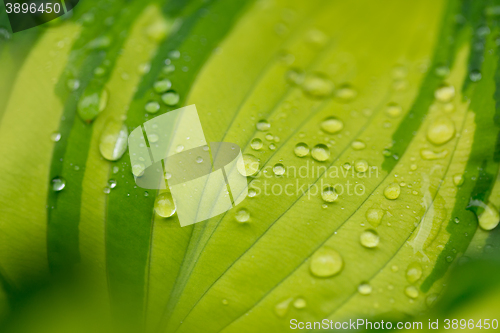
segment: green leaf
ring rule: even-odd
[[[81,280],[100,306],[108,307],[124,328],[168,332],[268,332],[289,330],[291,318],[304,322],[353,318],[412,318],[431,308],[450,278],[452,268],[469,258],[486,257],[497,259],[498,235],[496,225],[500,203],[499,161],[498,69],[497,18],[489,5],[471,1],[372,2],[286,1],[212,1],[102,2],[104,10],[93,10],[90,3],[77,7],[73,18],[43,32],[18,72],[0,126],[0,152],[4,158],[0,166],[0,273],[4,287],[2,298],[16,313],[16,295],[46,279]],[[207,142],[234,142],[259,161],[259,172],[247,178],[251,194],[239,206],[211,219],[182,228],[176,215],[164,219],[154,212],[155,199],[160,192],[136,187],[128,153],[112,146],[118,135],[131,131],[153,117],[195,103]],[[180,97],[178,101],[161,98],[166,91]],[[64,180],[64,189],[54,188],[55,178]],[[1,74],[0,81],[8,82],[14,74]],[[54,132],[61,135],[56,142],[49,140]]]

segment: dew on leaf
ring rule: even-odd
[[[328,147],[326,145],[322,144],[318,144],[312,148],[311,154],[313,158],[314,159],[321,162],[326,161],[330,156],[330,151]]]
[[[315,73],[315,74],[307,75],[302,85],[302,88],[305,94],[311,97],[316,98],[324,98],[329,96],[333,93],[334,85],[332,81],[324,75]]]
[[[324,119],[321,124],[320,126],[322,130],[326,132],[326,133],[333,134],[340,132],[343,128],[344,126],[343,122],[339,119],[335,117],[329,117],[325,119]]]
[[[422,275],[422,268],[420,264],[418,263],[413,263],[409,265],[406,271],[406,278],[409,283],[414,283],[420,279]]]
[[[401,190],[400,185],[397,183],[390,183],[384,190],[384,195],[387,199],[394,200],[398,198],[400,194]]]
[[[310,270],[313,275],[317,277],[329,277],[333,276],[337,274],[342,270],[343,266],[343,260],[339,253],[332,249],[327,247],[323,247],[316,251],[312,256],[310,262]]]
[[[280,176],[284,175],[286,170],[285,169],[284,165],[280,163],[278,163],[274,165],[273,170],[274,174],[278,176]]]
[[[52,179],[52,187],[53,191],[57,192],[61,191],[65,188],[66,182],[64,178],[60,177],[56,177]]]
[[[455,133],[455,126],[453,122],[449,118],[445,116],[440,116],[432,122],[429,126],[427,130],[427,139],[433,144],[437,145],[441,145],[449,141],[454,137]]]
[[[251,148],[255,150],[259,150],[263,147],[263,143],[261,139],[257,138],[256,138],[252,140],[250,144]]]
[[[155,101],[150,101],[152,102],[148,102],[145,106],[145,111],[149,113],[153,114],[159,111],[160,107],[160,105],[159,103]]]
[[[369,166],[367,161],[365,160],[358,160],[354,163],[354,167],[357,172],[365,172],[368,170]]]
[[[449,85],[443,85],[437,89],[436,90],[434,94],[435,98],[439,101],[445,103],[445,102],[449,102],[454,98],[455,94],[455,90],[453,86]]]
[[[102,132],[100,137],[99,148],[102,156],[106,159],[110,161],[115,161],[121,158],[125,152],[127,148],[128,130],[126,126],[121,122],[114,120],[109,120],[106,124]]]
[[[250,214],[248,210],[243,208],[243,209],[238,210],[235,215],[236,220],[239,222],[243,223],[249,221],[250,217]]]
[[[297,144],[294,149],[294,152],[297,157],[304,157],[308,155],[310,151],[309,146],[305,143],[301,142]]]
[[[269,122],[268,121],[263,119],[263,120],[258,121],[256,125],[257,130],[261,131],[265,131],[269,130],[271,126]]]
[[[361,245],[367,248],[374,248],[378,246],[380,238],[377,232],[373,230],[367,230],[363,232],[362,232],[360,236],[360,241]]]
[[[173,216],[176,211],[176,207],[173,199],[171,193],[167,192],[163,192],[157,196],[155,200],[154,207],[156,214],[160,216],[160,217],[167,218]]]
[[[254,156],[249,154],[245,154],[238,160],[237,164],[237,168],[240,174],[244,176],[252,176],[256,174],[259,170],[260,165],[259,160]]]
[[[170,89],[172,85],[170,80],[166,79],[161,80],[157,81],[156,81],[153,86],[154,91],[158,93],[163,93]]]
[[[377,208],[371,208],[367,210],[365,216],[367,220],[373,227],[377,227],[380,223],[384,215],[384,210]]]
[[[169,91],[161,96],[162,101],[167,105],[170,106],[176,105],[179,102],[180,98],[179,94],[177,92],[173,91]]]
[[[322,199],[326,202],[335,202],[338,198],[338,194],[333,186],[327,186],[323,188],[321,195]]]
[[[358,286],[358,292],[362,295],[370,295],[372,292],[372,286],[370,284],[366,283],[363,283]]]

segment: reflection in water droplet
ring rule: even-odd
[[[51,141],[56,142],[58,142],[60,140],[61,136],[61,134],[57,132],[53,132],[55,133],[52,133],[50,137]]]
[[[309,149],[308,145],[305,143],[301,142],[296,145],[294,149],[294,152],[297,157],[303,157],[308,155],[310,150]]]
[[[323,247],[316,251],[312,256],[310,262],[310,270],[313,275],[317,277],[329,277],[333,276],[337,274],[342,270],[343,266],[343,260],[339,253],[331,248]]]
[[[145,107],[146,112],[153,114],[159,111],[160,107],[160,105],[159,103],[155,101],[151,101],[146,104]]]
[[[333,186],[327,186],[325,187],[324,187],[321,195],[323,200],[327,202],[335,202],[338,198],[338,194]]]
[[[65,180],[61,177],[54,177],[56,178],[52,179],[52,187],[53,191],[54,191],[58,192],[63,190],[64,189],[66,184]]]
[[[276,163],[273,168],[273,172],[278,176],[282,176],[285,172],[286,171],[284,165],[280,163]]]
[[[322,161],[326,161],[330,156],[330,151],[328,147],[326,145],[322,144],[316,144],[318,145],[314,146],[311,152],[312,157],[316,160],[322,162]]]
[[[105,126],[101,134],[99,146],[99,149],[103,157],[111,161],[115,161],[121,158],[127,148],[128,129],[123,123],[113,120],[109,120]]]
[[[266,120],[261,120],[257,122],[256,126],[257,130],[261,131],[265,131],[269,130],[271,126],[269,122]]]
[[[362,232],[360,236],[360,241],[361,245],[367,248],[374,248],[378,246],[379,242],[379,236],[376,231],[372,230],[367,230],[363,232]]]
[[[372,286],[367,283],[363,283],[358,286],[358,292],[362,295],[370,295],[372,292]]]
[[[251,148],[255,150],[259,150],[263,147],[263,143],[261,139],[257,138],[256,138],[252,140],[250,146],[251,144]]]
[[[244,208],[239,210],[238,210],[235,215],[236,220],[241,223],[249,221],[250,217],[250,213],[245,209]]]
[[[445,116],[441,116],[434,120],[430,125],[427,130],[427,139],[432,143],[436,145],[441,145],[447,142],[453,138],[455,134],[455,126],[453,122],[449,118]]]
[[[421,278],[422,274],[422,268],[420,264],[418,263],[413,263],[409,265],[406,272],[406,276],[407,280],[409,283],[413,283],[417,281]]]
[[[384,195],[387,199],[394,200],[398,198],[400,194],[401,190],[400,185],[397,183],[390,183],[384,190]]]
[[[171,91],[162,95],[162,101],[167,105],[171,106],[175,105],[179,102],[180,98],[179,93],[178,95],[175,91]]]
[[[245,154],[238,160],[237,164],[237,168],[240,174],[244,176],[251,176],[255,175],[258,171],[260,166],[259,160],[254,156],[249,154]]]
[[[173,216],[176,211],[176,207],[173,199],[171,194],[168,192],[163,192],[156,197],[155,201],[154,208],[156,212],[160,217],[167,218]]]
[[[320,126],[322,130],[326,132],[326,133],[333,134],[337,133],[342,130],[344,125],[342,121],[339,119],[335,117],[329,117],[322,121],[322,122]]]

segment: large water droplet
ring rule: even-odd
[[[453,183],[457,186],[459,186],[463,184],[464,182],[464,178],[462,174],[455,174],[453,177]]]
[[[337,274],[342,270],[343,266],[343,260],[339,253],[332,249],[327,247],[323,247],[315,252],[311,258],[310,263],[310,270],[313,275],[319,277],[329,277],[333,276]]]
[[[427,130],[427,139],[432,143],[436,145],[441,145],[447,142],[453,138],[455,134],[455,126],[453,122],[449,118],[445,116],[440,116],[431,123]]]
[[[127,148],[128,129],[123,123],[115,120],[109,120],[105,126],[101,134],[99,146],[99,149],[103,157],[111,161],[115,161],[121,158]]]
[[[252,176],[256,174],[259,170],[260,165],[259,160],[254,156],[249,154],[245,154],[238,160],[237,164],[237,168],[240,174],[244,176]]]
[[[170,89],[172,85],[170,80],[166,79],[161,80],[157,81],[156,81],[153,86],[154,91],[158,93],[163,93]]]
[[[373,230],[367,230],[363,232],[362,232],[360,236],[360,242],[362,246],[369,248],[374,248],[378,246],[379,242],[379,236],[377,232]]]
[[[324,75],[320,74],[314,74],[306,76],[304,80],[302,87],[304,93],[312,97],[317,98],[323,98],[327,97],[331,95],[334,89],[334,85],[332,81]]]
[[[373,227],[377,227],[380,223],[384,215],[384,210],[377,208],[371,208],[367,210],[365,216],[367,220]]]
[[[400,185],[397,183],[390,183],[384,190],[384,195],[387,199],[394,200],[398,198],[400,194],[401,190]]]
[[[489,203],[488,204],[483,206],[484,210],[479,216],[478,218],[479,222],[479,226],[484,230],[488,230],[486,231],[492,230],[498,226],[500,219],[499,211],[498,210],[493,204]]]
[[[450,101],[454,98],[455,94],[455,90],[453,86],[449,85],[443,85],[437,89],[436,90],[434,95],[435,95],[436,100],[437,100],[444,103]]]
[[[337,133],[342,130],[344,125],[342,121],[339,119],[335,117],[329,117],[322,121],[322,122],[320,126],[322,130],[326,132],[326,133],[333,134]]]
[[[250,217],[250,213],[245,209],[244,208],[239,210],[238,210],[235,215],[236,220],[241,223],[249,221]]]
[[[156,212],[160,217],[167,218],[173,216],[176,211],[176,207],[173,199],[171,193],[167,192],[163,192],[156,197],[155,201],[154,208]]]
[[[250,144],[251,148],[255,150],[259,150],[263,147],[263,143],[261,139],[257,138],[256,138],[252,140]]]
[[[56,177],[52,179],[52,189],[57,192],[61,191],[65,188],[66,182],[62,177]]]
[[[60,140],[61,136],[62,135],[58,132],[53,132],[55,133],[52,133],[50,137],[51,141],[56,142],[58,142]]]
[[[335,202],[338,198],[338,194],[333,186],[327,186],[323,188],[321,195],[323,200],[327,202]]]
[[[330,151],[328,147],[326,145],[322,144],[316,144],[318,145],[314,146],[311,152],[312,157],[316,160],[322,162],[322,161],[326,161],[330,156]]]
[[[155,101],[150,101],[152,102],[148,102],[145,106],[145,111],[149,113],[153,114],[159,111],[160,107],[160,105],[159,103]]]
[[[310,150],[308,145],[305,143],[301,142],[296,145],[294,149],[294,152],[297,157],[304,157],[308,155]]]

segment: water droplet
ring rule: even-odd
[[[256,196],[257,194],[255,189],[249,189],[248,192],[248,197],[251,197],[252,198]]]
[[[80,116],[85,121],[89,122],[96,118],[100,112],[104,110],[107,104],[108,98],[108,93],[106,89],[104,89],[100,92],[85,91],[81,97],[78,103],[77,109]]]
[[[481,72],[477,70],[472,70],[469,75],[470,80],[473,82],[477,82],[481,80],[482,76]]]
[[[355,170],[358,172],[365,172],[367,171],[369,166],[367,161],[365,160],[357,160],[354,165]]]
[[[440,116],[431,123],[427,130],[427,139],[432,143],[436,145],[441,145],[449,141],[454,137],[455,133],[455,126],[453,122],[449,118],[445,116]]]
[[[64,189],[66,184],[65,180],[61,177],[56,177],[52,179],[52,187],[53,191],[54,191],[58,192],[63,190]]]
[[[384,215],[384,210],[377,208],[371,208],[367,210],[365,216],[367,220],[373,227],[377,227],[380,223]]]
[[[175,66],[173,64],[169,64],[167,65],[162,68],[162,73],[166,75],[173,73],[175,70]]]
[[[402,113],[402,107],[399,105],[395,103],[389,103],[386,109],[386,114],[394,118],[399,117]]]
[[[289,298],[279,303],[275,306],[275,312],[278,317],[283,317],[287,314],[290,304],[293,300],[293,298]]]
[[[155,143],[159,140],[159,136],[158,135],[153,133],[154,134],[149,134],[148,137],[148,141],[151,143]]]
[[[409,283],[414,283],[420,279],[422,275],[422,268],[420,264],[418,263],[413,263],[409,265],[406,272],[406,278]]]
[[[484,210],[479,216],[478,218],[479,222],[479,226],[484,230],[488,230],[486,231],[492,230],[498,226],[500,219],[499,211],[498,210],[492,203],[488,203],[488,204],[483,206]]]
[[[268,121],[263,119],[263,120],[258,121],[256,125],[257,130],[262,131],[267,131],[269,130],[271,126],[269,122]]]
[[[357,95],[357,91],[353,89],[350,85],[341,85],[335,92],[335,97],[341,102],[347,103],[348,102],[352,101]]]
[[[67,82],[67,87],[72,91],[73,91],[77,90],[80,86],[80,81],[77,79],[69,79]]]
[[[111,43],[111,38],[108,36],[101,36],[94,39],[87,44],[88,49],[99,50],[105,49],[109,47]]]
[[[228,305],[229,303],[227,299],[223,299],[222,302],[223,305]]]
[[[117,185],[117,181],[113,179],[111,179],[108,181],[108,185],[110,189],[114,189]]]
[[[322,130],[326,132],[326,133],[333,134],[340,132],[343,128],[344,126],[343,122],[339,119],[335,117],[329,117],[322,121],[322,122],[320,126]]]
[[[354,140],[356,141],[353,141],[351,145],[354,150],[361,150],[365,148],[366,146],[366,144],[362,141],[358,140]]]
[[[60,140],[61,136],[61,134],[57,132],[53,132],[55,133],[52,133],[50,137],[51,141],[56,142],[58,142]]]
[[[384,195],[387,199],[394,200],[398,198],[400,194],[401,190],[400,185],[397,183],[390,183],[384,190]]]
[[[334,85],[332,81],[325,76],[321,74],[314,74],[306,76],[304,80],[302,87],[304,93],[311,97],[318,98],[323,98],[327,97],[331,95],[334,89]]]
[[[201,163],[203,162],[203,158],[199,156],[196,158],[196,162],[200,164]]]
[[[370,295],[372,292],[372,288],[370,284],[366,283],[363,283],[358,286],[358,292],[362,295]]]
[[[286,74],[286,80],[290,83],[296,85],[300,85],[304,80],[305,74],[302,70],[298,69],[290,69]]]
[[[160,107],[160,105],[159,103],[155,101],[151,101],[146,104],[145,107],[146,112],[153,114],[159,111]]]
[[[166,79],[161,80],[157,81],[156,81],[153,86],[154,91],[158,93],[163,93],[170,89],[172,85],[170,80]]]
[[[171,91],[162,95],[162,101],[167,105],[171,106],[175,105],[179,102],[180,98],[179,93],[178,95],[175,91]]]
[[[273,170],[274,174],[278,176],[280,176],[284,175],[286,170],[283,164],[279,163],[278,163],[274,165]]]
[[[360,236],[360,241],[361,245],[367,248],[374,248],[378,246],[379,242],[379,236],[377,232],[373,230],[367,230],[363,232],[362,232]]]
[[[436,152],[432,150],[428,149],[422,149],[420,152],[421,157],[426,160],[434,160],[443,158],[447,156],[448,152],[447,150],[442,151],[440,152]]]
[[[304,157],[308,155],[310,150],[307,144],[302,142],[301,142],[297,144],[294,149],[294,152],[297,157]]]
[[[132,166],[132,172],[136,177],[140,177],[143,175],[146,168],[144,164],[142,163],[137,163]]]
[[[244,176],[252,176],[256,174],[259,170],[260,165],[259,160],[254,156],[249,154],[245,154],[238,160],[237,164],[237,168],[240,174]]]
[[[250,213],[245,209],[244,208],[239,210],[238,210],[235,215],[236,220],[241,223],[249,221],[250,217]]]
[[[99,149],[103,157],[111,161],[115,161],[121,158],[127,148],[128,130],[126,126],[122,123],[118,121],[111,120],[108,121],[103,130],[100,137]]]
[[[179,153],[183,151],[184,150],[184,146],[182,145],[178,145],[176,148],[176,152]]]
[[[271,141],[275,140],[274,139],[274,136],[271,134],[267,134],[266,136],[266,140]]]
[[[276,145],[274,144],[270,144],[269,147],[270,150],[274,151],[276,149]]]
[[[327,186],[323,188],[322,193],[321,195],[323,200],[327,202],[335,202],[338,198],[338,194],[333,186]]]
[[[348,162],[345,163],[341,166],[346,170],[350,170],[352,167],[350,163]]]
[[[414,286],[409,286],[405,288],[405,294],[410,298],[415,299],[417,298],[419,294],[418,289]]]
[[[326,161],[330,156],[330,151],[328,147],[326,145],[322,144],[318,144],[312,148],[311,154],[313,158],[314,159],[321,162],[324,161]]]
[[[259,150],[263,147],[263,143],[261,139],[257,138],[256,138],[252,140],[250,146],[251,144],[251,148],[255,150]]]
[[[104,187],[103,191],[105,194],[109,194],[111,191],[111,189],[107,186],[105,187]]]
[[[323,247],[315,252],[312,256],[310,262],[310,270],[313,275],[317,277],[329,277],[333,276],[337,274],[342,270],[343,266],[343,260],[339,253],[331,248]]]
[[[440,66],[436,67],[435,72],[437,76],[441,77],[445,77],[449,75],[450,71],[448,67],[443,65],[444,66]]]
[[[163,40],[166,37],[169,30],[170,26],[165,20],[157,20],[151,24],[146,30],[146,35],[147,33],[148,38],[155,42],[159,42]]]
[[[301,298],[297,298],[293,303],[293,306],[297,309],[302,309],[306,307],[307,305],[307,303],[305,299]]]
[[[464,182],[464,178],[462,174],[455,174],[453,177],[453,183],[457,186],[459,186],[463,184]]]
[[[156,214],[160,216],[160,217],[167,218],[173,216],[176,211],[176,207],[173,199],[171,193],[167,192],[163,192],[157,196],[155,200],[154,207]]]
[[[437,100],[444,103],[449,102],[454,98],[455,94],[455,90],[453,86],[449,85],[443,85],[437,89],[434,94],[436,99]]]

